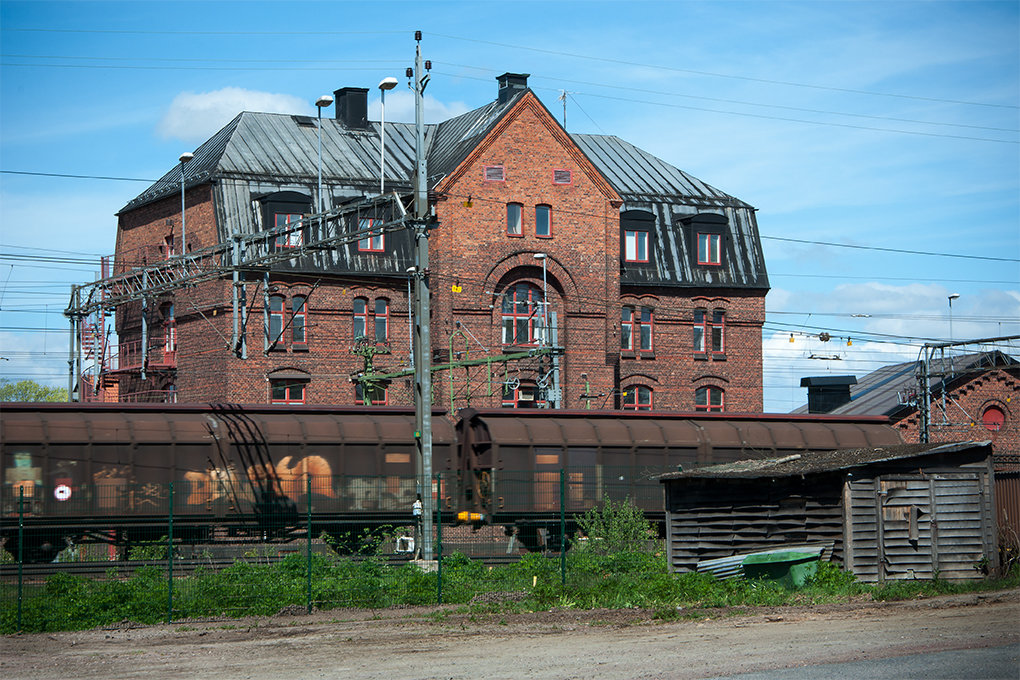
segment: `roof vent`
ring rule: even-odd
[[[497,81],[499,85],[498,96],[498,102],[502,104],[507,102],[520,92],[528,89],[527,80],[530,74],[521,74],[508,72],[497,77]]]
[[[800,387],[808,387],[808,413],[813,414],[820,414],[829,413],[841,406],[851,401],[850,386],[858,384],[855,376],[822,376],[818,377],[806,377],[801,379]]]
[[[348,128],[368,129],[367,110],[367,88],[344,87],[335,91],[335,118]]]

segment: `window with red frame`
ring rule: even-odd
[[[359,297],[354,299],[353,304],[353,331],[352,335],[355,340],[359,338],[366,337],[368,325],[368,299]]]
[[[381,406],[388,404],[388,390],[384,388],[378,387],[373,388],[369,387],[365,387],[360,383],[355,383],[355,398],[356,404],[361,405]]]
[[[709,412],[722,412],[724,409],[724,391],[718,387],[712,386],[704,386],[696,389],[695,394],[695,410]]]
[[[633,308],[628,306],[623,306],[621,317],[621,350],[629,351],[651,352],[653,348],[653,310],[648,307]]]
[[[301,227],[296,227],[286,233],[278,235],[275,240],[275,244],[277,249],[303,246],[303,232]],[[275,213],[275,227],[282,227],[299,222],[302,218],[302,214],[282,213]]]
[[[649,257],[648,243],[649,239],[649,232],[637,230],[626,230],[624,233],[624,250],[626,262],[649,262]]]
[[[725,311],[720,309],[713,310],[710,314],[707,310],[700,309],[694,311],[693,342],[695,354],[710,356],[725,356]]]
[[[176,324],[174,307],[174,303],[169,303],[166,307],[164,314],[164,352],[169,354],[176,352]]]
[[[712,233],[698,233],[698,265],[721,265],[721,235]]]
[[[388,301],[384,298],[376,298],[374,306],[374,330],[375,342],[380,343],[387,342],[389,333],[389,324]]]
[[[291,379],[276,379],[270,381],[270,402],[273,404],[302,404],[306,403],[306,391],[307,381]]]
[[[522,223],[522,205],[518,203],[507,203],[507,220],[506,225],[507,235],[512,236],[523,236]]]
[[[291,309],[292,313],[291,322],[291,333],[292,341],[294,345],[302,346],[307,345],[307,300],[306,296],[300,295],[294,295],[291,300]]]
[[[367,233],[358,242],[358,250],[362,252],[385,252],[385,243],[384,234],[380,228],[373,227],[378,221],[371,218],[362,218],[359,223],[359,230]]]
[[[627,410],[651,410],[653,401],[653,392],[651,388],[641,385],[635,385],[625,390],[623,397],[623,408]]]
[[[998,405],[991,405],[982,413],[982,424],[987,430],[995,432],[1001,430],[1005,422],[1005,413]]]
[[[536,236],[543,238],[552,238],[551,223],[551,216],[552,210],[551,206],[545,205],[538,205],[535,207],[536,229]]]
[[[272,295],[269,300],[269,332],[268,341],[270,346],[277,344],[282,338],[284,323],[284,297],[279,295]]]
[[[538,389],[534,383],[528,382],[515,382],[513,383],[507,383],[503,385],[502,400],[501,404],[503,408],[540,408],[546,406],[546,402],[541,396]]]
[[[162,247],[165,259],[171,259],[175,254],[175,240],[173,234],[164,237],[164,242]]]
[[[504,345],[537,345],[539,333],[541,329],[541,305],[543,300],[541,291],[535,286],[522,282],[512,286],[503,297],[502,306],[502,341]]]

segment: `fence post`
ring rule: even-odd
[[[312,613],[312,553],[311,549],[312,539],[312,517],[311,494],[312,485],[310,473],[307,477],[306,495],[307,511],[307,530],[306,553],[307,594],[307,613]]]
[[[173,481],[169,481],[168,529],[167,557],[168,563],[168,598],[167,621],[168,624],[172,622],[173,595],[174,586],[173,571],[173,513],[174,491]]]
[[[567,539],[566,532],[565,509],[566,501],[566,472],[565,468],[561,468],[560,473],[560,556],[561,586],[565,587],[566,581],[566,563],[565,559],[566,553],[566,543]]]
[[[19,485],[19,507],[18,552],[17,558],[18,562],[17,626],[18,633],[22,632],[23,598],[23,562],[24,540],[24,486]]]
[[[443,563],[442,542],[442,497],[443,493],[442,478],[442,473],[437,473],[437,491],[438,489],[436,506],[437,514],[436,522],[437,534],[436,546],[437,564],[437,605],[443,604],[443,588],[442,567]]]

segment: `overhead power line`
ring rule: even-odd
[[[1004,262],[1020,262],[1019,258],[1004,258],[988,256],[971,255],[952,253],[943,253],[881,247],[806,240],[782,237],[760,235],[764,239],[815,245],[879,251],[905,254],[946,257],[977,260]]]
[[[40,172],[9,170],[0,170],[0,174],[55,177],[102,180],[127,181],[152,183],[158,180],[151,179],[108,176],[83,175],[73,174]]]

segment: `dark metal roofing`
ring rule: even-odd
[[[850,387],[851,401],[831,411],[832,415],[882,415],[891,416],[902,411],[913,411],[915,407],[906,403],[906,395],[918,389],[919,362],[906,362],[884,366],[860,378],[856,384]],[[1020,363],[1015,359],[997,350],[996,351],[944,357],[929,362],[929,389],[938,394],[944,381],[950,383],[957,380],[967,380],[993,367],[1012,367],[1015,371]],[[807,405],[795,409],[794,413],[808,413]]]
[[[990,440],[941,444],[905,444],[890,446],[822,451],[812,451],[775,458],[748,460],[699,468],[688,471],[664,474],[659,477],[660,481],[691,479],[720,479],[735,478],[754,479],[798,476],[852,469],[876,463],[925,456],[948,454],[986,447],[990,456]]]
[[[651,241],[651,261],[646,265],[628,264],[620,274],[623,285],[709,286],[764,289],[769,287],[760,239],[752,207],[615,136],[577,134],[570,137],[624,200],[621,210],[643,210],[654,216],[654,231]],[[180,192],[182,169],[186,187],[216,181],[220,223],[243,235],[259,228],[251,219],[251,199],[257,194],[287,189],[312,194],[318,178],[318,127],[306,116],[243,112],[196,150],[192,162],[174,165],[165,175],[122,208],[121,213]],[[332,204],[378,191],[380,123],[370,123],[366,129],[347,128],[340,120],[322,118],[322,176]],[[513,106],[531,90],[523,90],[504,102],[495,101],[439,124],[426,125],[425,138],[430,188],[454,170]],[[386,124],[386,189],[404,192],[411,190],[415,166],[415,129],[411,123]],[[722,266],[697,266],[694,240],[682,221],[703,212],[726,216]],[[346,258],[344,262],[326,263],[330,270],[356,272],[363,269],[358,260]],[[402,259],[385,268],[399,274],[405,267]],[[291,268],[308,269],[307,265],[296,264]],[[230,236],[224,231],[220,236],[225,242]]]

